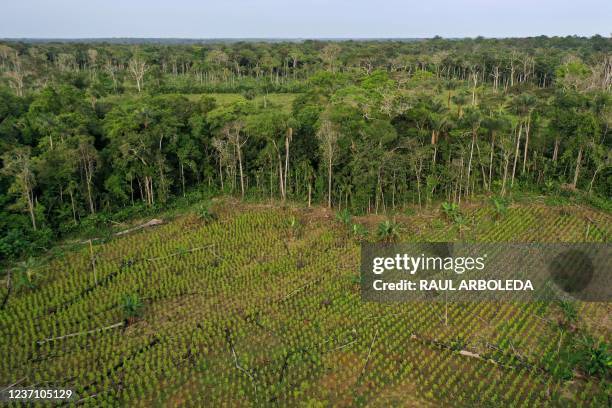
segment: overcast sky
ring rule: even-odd
[[[542,35],[609,35],[612,30],[612,0],[354,0],[170,0],[0,0],[0,37],[72,38],[87,37],[109,37],[262,38],[381,37],[430,37],[437,35],[448,37],[472,37],[480,35],[487,37],[529,36]]]

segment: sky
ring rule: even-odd
[[[92,38],[125,37],[186,38],[401,38],[430,37],[437,35],[445,37],[514,37],[544,35],[553,36],[577,35],[590,36],[597,34],[608,37],[612,31],[612,0],[367,0],[170,0],[0,0],[0,38]]]

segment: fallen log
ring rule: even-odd
[[[8,390],[24,381],[26,378],[27,380],[27,376],[25,376],[16,382],[6,387],[0,391],[0,393],[2,393],[7,390]]]
[[[119,327],[125,325],[124,321],[108,326],[87,331],[78,332],[56,337],[49,338],[37,341],[37,344],[40,345],[48,342],[62,339],[82,335],[89,334],[97,332],[104,331]]]
[[[365,372],[371,355],[374,344],[378,336],[379,332],[378,330],[377,330],[374,336],[371,344],[369,350],[367,357],[360,374],[357,381],[359,381]]]
[[[115,233],[114,235],[116,236],[120,236],[126,234],[142,229],[151,227],[163,224],[163,220],[157,219],[153,219],[145,223],[129,229]]]
[[[460,350],[459,354],[470,357],[477,358],[481,359],[482,358],[479,354],[475,353],[465,350]]]

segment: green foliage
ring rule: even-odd
[[[299,218],[294,215],[292,215],[287,218],[286,222],[287,228],[289,235],[289,237],[293,239],[298,238],[300,237],[303,231],[303,225]]]
[[[418,384],[407,405],[472,406],[607,405],[610,360],[608,344],[579,326],[575,306],[560,304],[565,323],[551,326],[534,319],[535,305],[494,304],[396,305],[391,310],[365,305],[356,292],[359,244],[369,232],[345,211],[335,215],[347,239],[340,240],[332,227],[310,224],[305,229],[297,211],[261,210],[225,216],[220,224],[208,205],[198,205],[218,192],[242,198],[240,185],[245,182],[245,200],[326,204],[355,214],[388,214],[407,206],[420,209],[442,200],[469,201],[484,194],[526,199],[544,193],[546,202],[564,206],[563,211],[514,209],[506,215],[507,203],[497,196],[491,203],[499,215],[494,227],[483,217],[491,208],[473,212],[445,202],[445,219],[415,218],[414,238],[434,242],[455,239],[474,220],[474,239],[510,241],[514,239],[605,242],[609,237],[605,214],[585,232],[585,217],[577,217],[570,205],[585,203],[610,212],[609,131],[611,101],[603,76],[612,46],[609,39],[596,36],[404,41],[202,42],[195,44],[39,43],[3,41],[0,45],[0,158],[0,258],[10,263],[45,252],[57,238],[108,237],[121,221],[194,209],[203,222],[170,222],[151,231],[96,241],[94,261],[86,248],[53,251],[51,261],[40,268],[30,259],[14,268],[13,287],[1,285],[2,313],[0,376],[7,385],[26,375],[26,386],[64,378],[87,404],[106,406],[145,404],[202,406],[321,405],[397,405],[395,386]],[[120,336],[96,329],[114,323],[118,300],[128,322],[142,315],[144,298],[152,301],[150,326],[131,328]],[[399,239],[401,226],[389,219],[378,226],[375,236],[388,243]],[[605,316],[606,308],[591,303],[579,315]],[[448,352],[477,349],[484,344],[483,360]],[[147,64],[143,79],[137,83],[135,76],[138,62]],[[40,339],[86,332],[40,344]],[[577,369],[589,378],[571,382]],[[440,314],[448,312],[448,324],[441,325]],[[25,73],[22,85],[16,67]]]
[[[610,350],[609,344],[602,339],[598,340],[593,339],[592,336],[582,335],[576,343],[575,348],[577,365],[582,371],[588,375],[604,379],[605,378],[609,378],[612,368],[612,354]]]
[[[336,212],[335,217],[337,221],[348,227],[351,223],[351,218],[352,218],[349,210],[345,208],[346,209]]]
[[[135,293],[125,294],[122,299],[121,306],[123,314],[125,319],[131,320],[141,317],[144,309],[144,305],[139,295]]]
[[[377,230],[377,235],[378,239],[382,241],[387,243],[397,241],[400,237],[400,233],[402,228],[401,224],[397,223],[395,220],[391,220],[387,219],[379,224]]]
[[[566,322],[571,323],[573,323],[577,321],[578,317],[578,311],[575,304],[573,302],[569,301],[560,301],[559,306],[563,312]]]
[[[216,220],[217,218],[216,214],[212,211],[211,207],[211,203],[207,202],[205,202],[200,205],[197,210],[197,214],[202,221],[207,222],[211,222]]]
[[[498,219],[505,217],[508,213],[508,201],[506,198],[502,197],[493,197],[492,199],[491,197],[491,202],[494,208],[495,212],[496,219],[500,220]]]
[[[457,222],[457,220],[461,217],[461,213],[458,205],[455,203],[444,202],[441,206],[442,210],[446,216],[447,219],[452,222]]]
[[[190,45],[64,44],[2,43],[5,86],[0,86],[0,155],[4,164],[0,177],[0,214],[26,216],[32,230],[50,229],[52,238],[108,230],[118,214],[145,215],[168,209],[193,189],[205,189],[252,200],[266,198],[321,203],[348,208],[355,214],[405,207],[409,203],[419,207],[460,195],[467,199],[482,193],[492,194],[544,192],[582,201],[606,210],[610,194],[609,141],[606,137],[610,113],[610,96],[599,77],[605,68],[597,53],[609,52],[609,41],[603,38],[541,38],[509,39],[430,40],[415,42],[319,42],[252,44],[247,42]],[[0,225],[0,255],[15,260],[46,246],[40,240],[16,231],[20,228]],[[27,78],[19,88],[11,69],[26,66]],[[144,77],[137,81],[138,64],[145,64]],[[522,135],[515,153],[515,138]]]
[[[367,236],[369,232],[362,224],[353,223],[350,228],[351,234],[354,238],[360,241],[364,240]]]
[[[40,280],[42,276],[38,270],[39,266],[38,262],[34,258],[30,257],[26,260],[18,263],[15,268],[16,275],[15,278],[15,289],[17,290],[22,289],[33,290],[37,288]]]
[[[15,289],[1,312],[6,334],[0,344],[0,374],[10,376],[15,367],[39,368],[41,356],[54,355],[44,361],[46,375],[57,379],[68,370],[80,398],[95,393],[95,405],[132,405],[144,400],[170,405],[179,400],[188,405],[215,406],[228,402],[259,406],[273,399],[280,406],[297,406],[308,399],[325,400],[327,405],[355,404],[358,398],[365,405],[395,405],[406,402],[452,406],[457,403],[480,406],[551,405],[572,399],[572,405],[604,406],[608,398],[603,389],[609,378],[609,346],[605,341],[609,331],[604,326],[587,324],[599,321],[608,313],[606,303],[590,303],[579,311],[586,325],[550,325],[561,313],[559,308],[547,303],[483,302],[415,302],[410,304],[378,305],[361,301],[359,268],[360,246],[356,239],[338,240],[337,221],[315,215],[311,209],[242,204],[234,209],[235,197],[215,201],[219,207],[225,204],[223,223],[200,223],[187,213],[152,229],[115,237],[93,246],[96,271],[94,276],[88,245],[61,251],[35,271],[44,273],[44,279],[35,276],[36,290]],[[563,217],[555,210],[520,205],[496,225],[488,221],[489,204],[468,210],[464,218],[482,220],[478,238],[513,242],[519,235],[533,241],[570,241],[585,234],[582,212],[574,211]],[[448,237],[449,227],[437,231],[425,225],[433,219],[429,213],[411,217],[420,239],[438,243]],[[407,400],[404,393],[388,395],[385,390],[407,381],[422,384]],[[321,391],[322,380],[349,389],[358,383],[350,402],[347,395]],[[289,243],[287,231],[307,218],[309,226]],[[561,231],[550,227],[562,220],[565,228]],[[7,298],[7,290],[1,285],[0,302]],[[191,205],[206,197],[194,193]],[[482,358],[471,357],[460,351],[478,353]],[[31,381],[45,381],[40,372]],[[127,320],[128,327],[123,329],[119,318]],[[398,371],[393,364],[405,367]]]

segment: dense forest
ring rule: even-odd
[[[449,40],[438,38],[421,41],[333,41],[141,44],[2,42],[0,48],[0,258],[12,260],[48,246],[51,241],[82,227],[163,207],[173,200],[195,191],[233,195],[248,200],[273,199],[317,203],[358,213],[395,211],[410,206],[428,206],[437,201],[460,202],[480,193],[509,196],[517,192],[576,195],[608,210],[612,194],[611,147],[612,38],[596,37]]]

